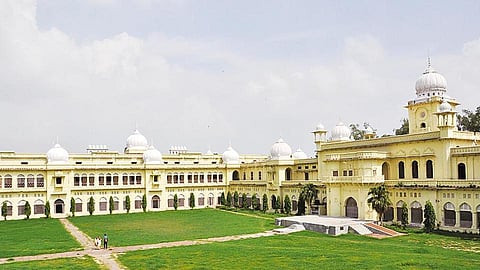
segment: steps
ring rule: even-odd
[[[356,233],[362,235],[370,235],[373,233],[367,227],[360,223],[356,224],[353,224],[349,225],[349,229],[353,230]]]
[[[365,226],[371,231],[377,234],[389,236],[397,236],[402,235],[402,234],[390,229],[384,227],[373,223],[365,223],[364,226]]]

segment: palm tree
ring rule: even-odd
[[[391,205],[391,201],[389,197],[389,193],[386,188],[385,184],[376,187],[372,187],[368,193],[369,197],[367,201],[371,206],[378,214],[380,223],[383,224],[383,216],[389,206]]]
[[[304,196],[303,197],[307,203],[307,207],[309,208],[309,213],[311,213],[311,204],[314,199],[317,199],[318,193],[319,192],[317,188],[314,184],[309,183],[304,186],[303,187],[301,191],[300,196]]]

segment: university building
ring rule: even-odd
[[[178,196],[178,209],[189,209],[188,202],[191,192],[195,197],[195,208],[215,207],[221,203],[221,194],[233,193],[246,194],[249,201],[255,196],[260,203],[263,194],[268,194],[270,210],[278,197],[290,196],[295,213],[301,186],[311,182],[319,188],[319,197],[313,208],[314,212],[322,215],[352,217],[363,219],[377,219],[377,214],[367,203],[369,189],[385,182],[391,194],[392,205],[384,216],[386,221],[400,221],[401,206],[405,203],[408,208],[409,223],[421,226],[425,204],[428,200],[434,205],[439,226],[444,229],[479,232],[480,224],[480,146],[476,146],[480,136],[472,132],[458,131],[456,125],[456,109],[459,103],[447,94],[446,79],[428,64],[427,68],[415,83],[416,96],[404,106],[408,110],[409,134],[379,138],[372,129],[366,128],[362,140],[351,140],[351,129],[340,122],[329,132],[320,124],[312,131],[317,153],[310,158],[300,149],[294,152],[286,142],[280,139],[273,144],[268,155],[239,155],[230,145],[223,154],[192,152],[181,146],[171,148],[168,153],[162,155],[158,150],[148,144],[146,139],[137,129],[128,137],[123,153],[108,150],[104,145],[90,145],[85,153],[73,155],[57,144],[45,154],[20,154],[13,152],[0,152],[0,203],[6,202],[8,209],[7,219],[25,219],[24,208],[27,200],[32,207],[32,218],[43,217],[46,202],[50,202],[52,218],[69,216],[71,197],[75,202],[75,215],[88,215],[87,202],[91,196],[95,201],[95,215],[109,214],[109,198],[113,197],[113,213],[126,213],[126,197],[131,199],[130,212],[142,212],[142,197],[146,194],[148,211],[161,211],[173,209],[173,197]]]

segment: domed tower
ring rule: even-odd
[[[127,139],[126,144],[125,153],[141,153],[145,152],[148,148],[148,143],[146,138],[136,129]]]
[[[238,153],[230,146],[229,146],[226,151],[222,154],[222,160],[224,164],[240,164],[240,157]]]
[[[333,129],[331,132],[331,141],[349,141],[351,140],[350,135],[351,137],[351,129],[344,124],[343,122],[339,122]]]
[[[52,164],[58,165],[59,164],[68,164],[69,159],[69,155],[68,152],[57,143],[57,144],[47,152],[47,160],[49,165]]]
[[[148,165],[153,164],[157,164],[155,165],[161,164],[163,163],[162,156],[162,154],[152,145],[147,149],[149,150],[145,151],[143,155],[144,163]]]
[[[281,138],[275,142],[272,146],[270,152],[270,158],[274,160],[284,160],[291,159],[292,151],[291,147]]]
[[[438,126],[439,124],[436,114],[440,109],[441,104],[445,101],[450,105],[453,112],[458,104],[455,100],[447,95],[447,83],[445,77],[444,77],[433,69],[430,62],[430,58],[428,58],[426,70],[422,74],[417,80],[415,84],[416,94],[416,98],[408,102],[407,109],[408,107],[409,121],[409,133],[412,134],[439,130]]]

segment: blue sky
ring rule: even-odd
[[[56,137],[69,152],[83,152],[88,144],[107,144],[111,149],[121,151],[127,138],[136,126],[164,154],[171,145],[185,145],[194,151],[224,151],[230,142],[239,153],[268,153],[271,144],[281,137],[295,149],[299,147],[312,156],[314,147],[310,132],[320,122],[330,131],[339,120],[348,124],[368,122],[382,134],[391,133],[407,114],[402,106],[415,97],[414,84],[425,68],[427,55],[431,55],[433,67],[446,77],[449,87],[447,93],[464,105],[459,109],[473,109],[479,105],[480,15],[480,1],[192,1],[182,0],[156,1],[152,0],[124,1],[107,0],[69,1],[0,1],[0,73],[0,89],[4,98],[0,101],[0,113],[6,115],[0,149],[22,152],[43,152],[49,149]]]

